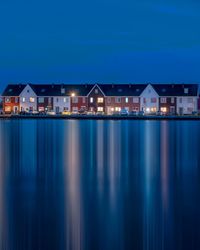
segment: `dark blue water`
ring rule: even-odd
[[[200,249],[200,122],[194,121],[100,121],[34,120],[10,121],[0,121],[0,249],[17,250],[57,250],[64,249],[75,250],[79,249],[96,250],[140,249],[144,250],[159,249]]]

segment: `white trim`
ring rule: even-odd
[[[95,84],[89,92],[87,96],[88,97],[95,87],[99,87],[98,88],[104,96],[105,97],[106,96],[99,86],[97,85],[99,84]]]

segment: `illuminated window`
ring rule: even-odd
[[[92,96],[90,99],[90,103],[93,103],[94,100]]]
[[[127,98],[126,96],[125,101],[127,104],[129,100],[128,101],[128,97]]]
[[[133,103],[139,103],[139,98],[137,97],[133,97]]]
[[[121,107],[115,107],[115,111],[121,111]]]
[[[44,103],[44,97],[39,97],[38,100],[39,103]]]
[[[44,111],[44,107],[39,107],[38,110],[39,112],[43,112]]]
[[[97,99],[98,103],[103,103],[104,99],[105,98],[101,98],[101,97]]]
[[[103,107],[99,107],[98,106],[97,111],[102,112],[103,112]]]
[[[35,98],[31,97],[29,98],[31,99],[29,99],[31,103],[35,102]]]
[[[167,112],[167,108],[165,107],[161,107],[161,112],[165,112],[163,113]]]
[[[164,97],[163,96],[160,100],[161,103],[166,103],[166,98]]]
[[[25,97],[22,97],[22,102],[25,102],[26,101]]]
[[[11,112],[11,107],[9,106],[5,106],[5,112]]]

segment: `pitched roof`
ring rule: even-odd
[[[198,85],[196,84],[151,84],[158,94],[160,96],[197,96],[198,92]]]
[[[72,84],[74,85],[68,84],[30,84],[31,88],[33,89],[37,96],[69,96],[73,93],[75,93],[76,96],[87,96],[87,95],[94,85],[95,84]],[[63,90],[65,91],[60,91]]]
[[[8,84],[4,91],[3,90],[2,96],[19,96],[21,92],[22,92],[26,85],[27,84]]]
[[[98,85],[106,96],[140,96],[140,95],[143,91],[146,88],[147,84],[98,84]]]

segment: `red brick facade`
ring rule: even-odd
[[[18,113],[20,108],[20,106],[19,97],[17,96],[15,97],[3,97],[3,109],[4,113],[9,114],[14,113]]]
[[[170,113],[175,114],[176,112],[176,97],[160,97],[159,99],[159,103],[160,111],[164,113]]]
[[[82,109],[87,110],[88,108],[88,98],[83,96],[74,96],[76,97],[71,97],[71,110],[72,112],[76,112]]]
[[[140,98],[138,97],[123,97],[117,96],[115,97],[106,97],[106,113],[111,114],[114,112],[121,111],[119,110],[125,109],[129,111],[140,111]]]
[[[49,111],[53,110],[53,97],[37,97],[37,110],[40,112]]]
[[[98,86],[95,86],[89,94],[88,97],[88,111],[95,112],[105,112],[105,97],[104,95]]]

